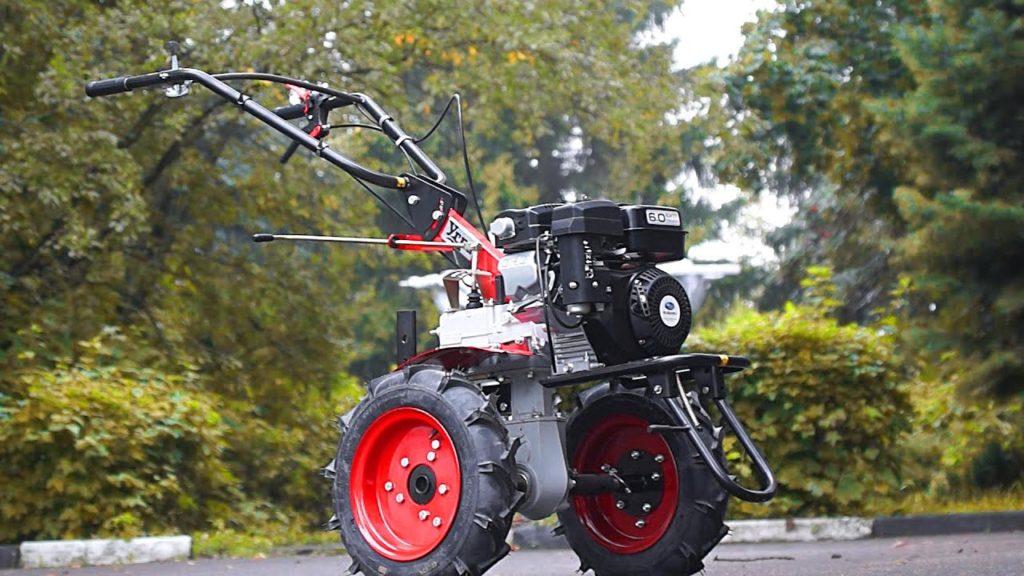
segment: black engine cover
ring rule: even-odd
[[[584,327],[586,334],[600,361],[610,365],[651,357],[677,353],[689,334],[692,320],[690,303],[687,295],[681,284],[670,275],[654,267],[646,267],[638,270],[612,271],[613,303],[599,315],[586,320]]]

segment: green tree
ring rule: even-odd
[[[911,0],[812,2],[780,1],[776,9],[760,13],[757,22],[746,27],[744,45],[734,61],[723,70],[713,67],[698,72],[703,81],[701,93],[708,96],[705,120],[715,138],[712,169],[718,177],[756,194],[765,191],[789,197],[799,211],[794,221],[766,238],[780,256],[781,267],[765,294],[763,304],[772,308],[801,295],[800,281],[807,266],[832,264],[843,295],[842,318],[864,321],[885,301],[886,287],[896,276],[891,264],[892,240],[903,228],[892,197],[901,177],[902,160],[879,149],[878,123],[870,103],[880,98],[899,96],[913,86],[913,78],[899,56],[892,30],[899,25],[917,20],[924,9],[923,2]]]
[[[895,32],[899,54],[914,78],[914,88],[899,97],[884,99],[875,106],[881,127],[882,151],[906,164],[906,172],[896,196],[900,214],[908,224],[908,234],[900,243],[902,264],[910,271],[920,297],[919,306],[928,344],[938,350],[954,348],[964,356],[965,389],[1024,399],[1024,211],[1021,202],[1024,189],[1024,117],[1018,99],[1024,91],[1024,19],[1024,4],[1017,2],[938,2],[929,3],[929,17],[920,23],[903,23]]]
[[[767,190],[793,197],[802,209],[797,221],[771,237],[784,262],[770,306],[798,294],[800,272],[810,264],[833,264],[843,290],[844,317],[865,321],[884,302],[900,271],[911,272],[923,298],[914,315],[928,328],[934,348],[956,347],[976,366],[974,382],[988,381],[990,391],[1021,390],[1019,265],[1021,115],[1016,100],[1021,88],[1021,6],[1019,2],[924,2],[920,0],[865,1],[849,0],[840,2],[782,2],[746,30],[745,44],[736,61],[720,73],[712,69],[699,71],[705,94],[720,92],[726,96],[710,100],[706,119],[719,139],[713,168],[718,177],[754,191]]]
[[[326,459],[335,435],[328,421],[359,394],[352,371],[367,375],[388,370],[393,308],[416,306],[424,297],[393,286],[401,276],[441,265],[424,257],[320,246],[252,246],[247,234],[262,230],[378,235],[396,225],[355,183],[301,155],[284,167],[276,163],[282,140],[197,86],[186,100],[167,100],[154,90],[92,101],[82,95],[85,81],[164,68],[166,39],[183,40],[185,65],[215,71],[239,69],[280,72],[372,94],[414,134],[423,134],[449,93],[459,88],[465,95],[472,153],[489,210],[552,195],[564,186],[533,174],[530,161],[579,139],[586,149],[602,151],[585,193],[629,198],[642,180],[651,180],[674,145],[665,116],[675,107],[679,79],[670,73],[670,47],[640,45],[635,34],[668,11],[665,2],[621,1],[610,11],[602,2],[484,2],[470,6],[443,1],[334,3],[310,0],[282,3],[28,1],[0,6],[0,393],[31,403],[15,373],[44,383],[56,369],[75,374],[86,343],[111,326],[130,336],[122,361],[166,375],[194,374],[195,387],[222,414],[227,441],[223,456],[244,499],[228,512],[208,510],[207,520],[265,518],[275,508],[298,510],[311,519],[324,498],[314,467]],[[336,130],[330,145],[375,165],[400,170],[405,159],[364,131]],[[428,145],[461,186],[451,130]],[[271,105],[285,104],[284,90],[253,83],[246,90]]]

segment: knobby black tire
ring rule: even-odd
[[[377,378],[368,384],[367,396],[356,408],[344,428],[335,459],[337,470],[333,487],[333,499],[342,539],[352,560],[349,573],[430,576],[479,576],[504,557],[510,550],[506,540],[516,508],[522,497],[514,485],[515,451],[518,443],[511,440],[499,415],[478,387],[473,385],[460,372],[447,372],[433,366],[415,366]],[[455,445],[461,470],[462,491],[458,512],[446,537],[424,557],[409,562],[397,562],[379,554],[369,546],[358,529],[349,496],[351,463],[363,432],[383,413],[398,407],[417,407],[434,417],[444,426]]]
[[[728,532],[724,522],[727,505],[727,494],[716,481],[705,462],[683,433],[675,432],[664,435],[677,466],[680,487],[676,511],[665,534],[650,548],[633,554],[615,553],[600,545],[584,526],[571,505],[557,514],[569,544],[581,561],[581,573],[592,569],[597,576],[635,576],[639,574],[655,576],[688,576],[703,569],[703,559]],[[575,452],[588,428],[597,420],[608,415],[625,413],[639,416],[657,424],[679,425],[665,406],[666,400],[646,396],[643,391],[631,391],[602,384],[580,393],[578,407],[567,422],[567,458],[573,463]],[[716,432],[706,414],[698,413],[705,442],[721,453]]]

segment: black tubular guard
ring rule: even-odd
[[[551,388],[607,380],[616,381],[625,388],[645,387],[654,395],[668,399],[668,405],[681,426],[667,426],[651,427],[652,432],[667,433],[684,432],[697,450],[722,488],[730,494],[745,501],[762,502],[770,500],[777,490],[777,482],[770,467],[727,402],[724,374],[740,371],[750,366],[750,361],[743,357],[711,354],[682,354],[643,360],[578,372],[556,375],[541,380],[541,385]],[[709,447],[702,441],[697,423],[683,403],[690,401],[683,396],[681,383],[692,380],[701,394],[711,398],[722,415],[724,422],[736,437],[745,453],[750,457],[762,488],[754,489],[739,485]]]
[[[85,90],[87,97],[108,96],[150,86],[180,84],[189,81],[196,82],[255,117],[327,161],[359,179],[385,188],[404,189],[410,184],[406,176],[392,175],[368,168],[331,149],[323,142],[311,136],[287,121],[302,116],[305,110],[301,107],[288,106],[272,111],[223,81],[259,78],[268,78],[278,82],[292,80],[265,74],[232,73],[215,75],[199,70],[187,68],[177,68],[136,76],[128,76],[89,82]],[[444,182],[445,176],[439,168],[378,104],[365,95],[332,91],[331,107],[356,104],[369,114],[387,136],[424,170],[425,176],[440,184]],[[317,87],[303,81],[293,81],[298,84]]]

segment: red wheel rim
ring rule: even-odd
[[[349,494],[356,525],[366,542],[378,553],[391,560],[403,562],[419,559],[434,550],[446,536],[457,514],[461,491],[461,476],[457,453],[450,436],[437,419],[422,410],[409,407],[400,407],[386,412],[374,421],[364,433],[356,449],[351,468]]]
[[[677,468],[669,446],[662,436],[647,432],[648,421],[638,416],[618,414],[603,419],[587,432],[574,455],[573,468],[580,473],[602,474],[602,465],[609,464],[615,466],[636,451],[652,456],[660,455],[663,459],[660,463],[660,485],[662,489],[660,503],[648,513],[635,514],[617,507],[618,494],[607,494],[573,497],[572,501],[576,514],[586,529],[596,541],[609,551],[620,554],[636,554],[653,546],[667,531],[675,516],[678,499],[679,484]]]

